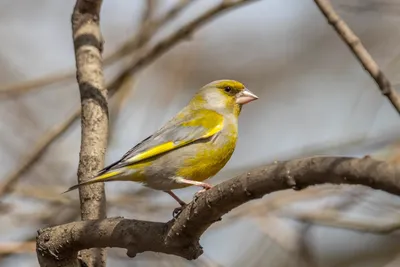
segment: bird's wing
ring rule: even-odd
[[[192,110],[188,115],[179,114],[154,134],[148,137],[128,151],[120,160],[101,170],[98,174],[99,175],[103,174],[111,170],[134,164],[139,162],[186,145],[198,140],[205,139],[213,136],[222,130],[224,121],[224,117],[213,110]]]

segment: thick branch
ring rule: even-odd
[[[393,106],[397,111],[400,115],[400,99],[391,84],[387,78],[381,70],[378,65],[362,44],[360,40],[355,34],[348,26],[340,17],[335,11],[329,0],[314,0],[316,4],[329,23],[335,30],[350,49],[365,69],[371,76],[377,84],[380,90],[389,100]]]
[[[394,166],[368,157],[360,159],[337,157],[316,157],[283,162],[278,162],[259,168],[226,181],[200,195],[187,205],[177,219],[164,223],[139,221],[120,218],[107,219],[97,221],[77,222],[45,229],[39,233],[37,241],[38,254],[52,258],[56,255],[62,260],[76,255],[77,250],[95,247],[116,247],[127,248],[129,256],[133,257],[138,253],[146,251],[160,252],[177,255],[189,259],[195,259],[201,255],[203,251],[199,243],[200,236],[215,222],[219,220],[224,214],[248,201],[259,198],[270,193],[295,187],[299,189],[314,185],[327,183],[336,184],[358,184],[385,191],[393,194],[400,195],[400,174]]]
[[[104,156],[107,144],[108,126],[108,116],[107,93],[103,74],[102,51],[103,42],[99,25],[99,16],[102,0],[77,0],[72,17],[72,27],[76,61],[77,77],[81,98],[81,121],[82,133],[79,164],[78,169],[78,181],[81,183],[93,177],[104,165]],[[96,184],[79,188],[81,212],[81,216],[82,220],[92,220],[106,217],[106,209],[104,187],[103,183]],[[88,267],[97,266],[105,266],[105,250],[82,251],[82,259]]]

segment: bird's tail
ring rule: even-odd
[[[76,189],[84,185],[87,185],[96,183],[101,182],[114,181],[119,180],[119,178],[118,174],[122,173],[120,172],[122,171],[110,171],[112,172],[107,172],[98,176],[96,176],[91,179],[75,185],[70,187],[69,189],[64,192],[63,193],[63,194]]]

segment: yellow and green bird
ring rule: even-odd
[[[70,187],[66,192],[73,190],[81,186],[99,182],[118,181],[131,181],[138,182],[153,189],[164,191],[172,196],[181,206],[186,204],[170,190],[182,188],[193,185],[200,186],[206,190],[212,187],[203,181],[213,176],[223,168],[230,158],[234,151],[238,135],[238,117],[243,105],[259,98],[246,88],[242,83],[232,80],[217,80],[206,85],[199,90],[190,101],[178,114],[152,135],[142,141],[131,149],[118,161],[101,170],[96,176],[89,180]]]

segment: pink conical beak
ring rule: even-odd
[[[250,102],[258,99],[258,97],[256,95],[246,88],[245,89],[236,95],[236,103],[239,104],[246,104]]]

